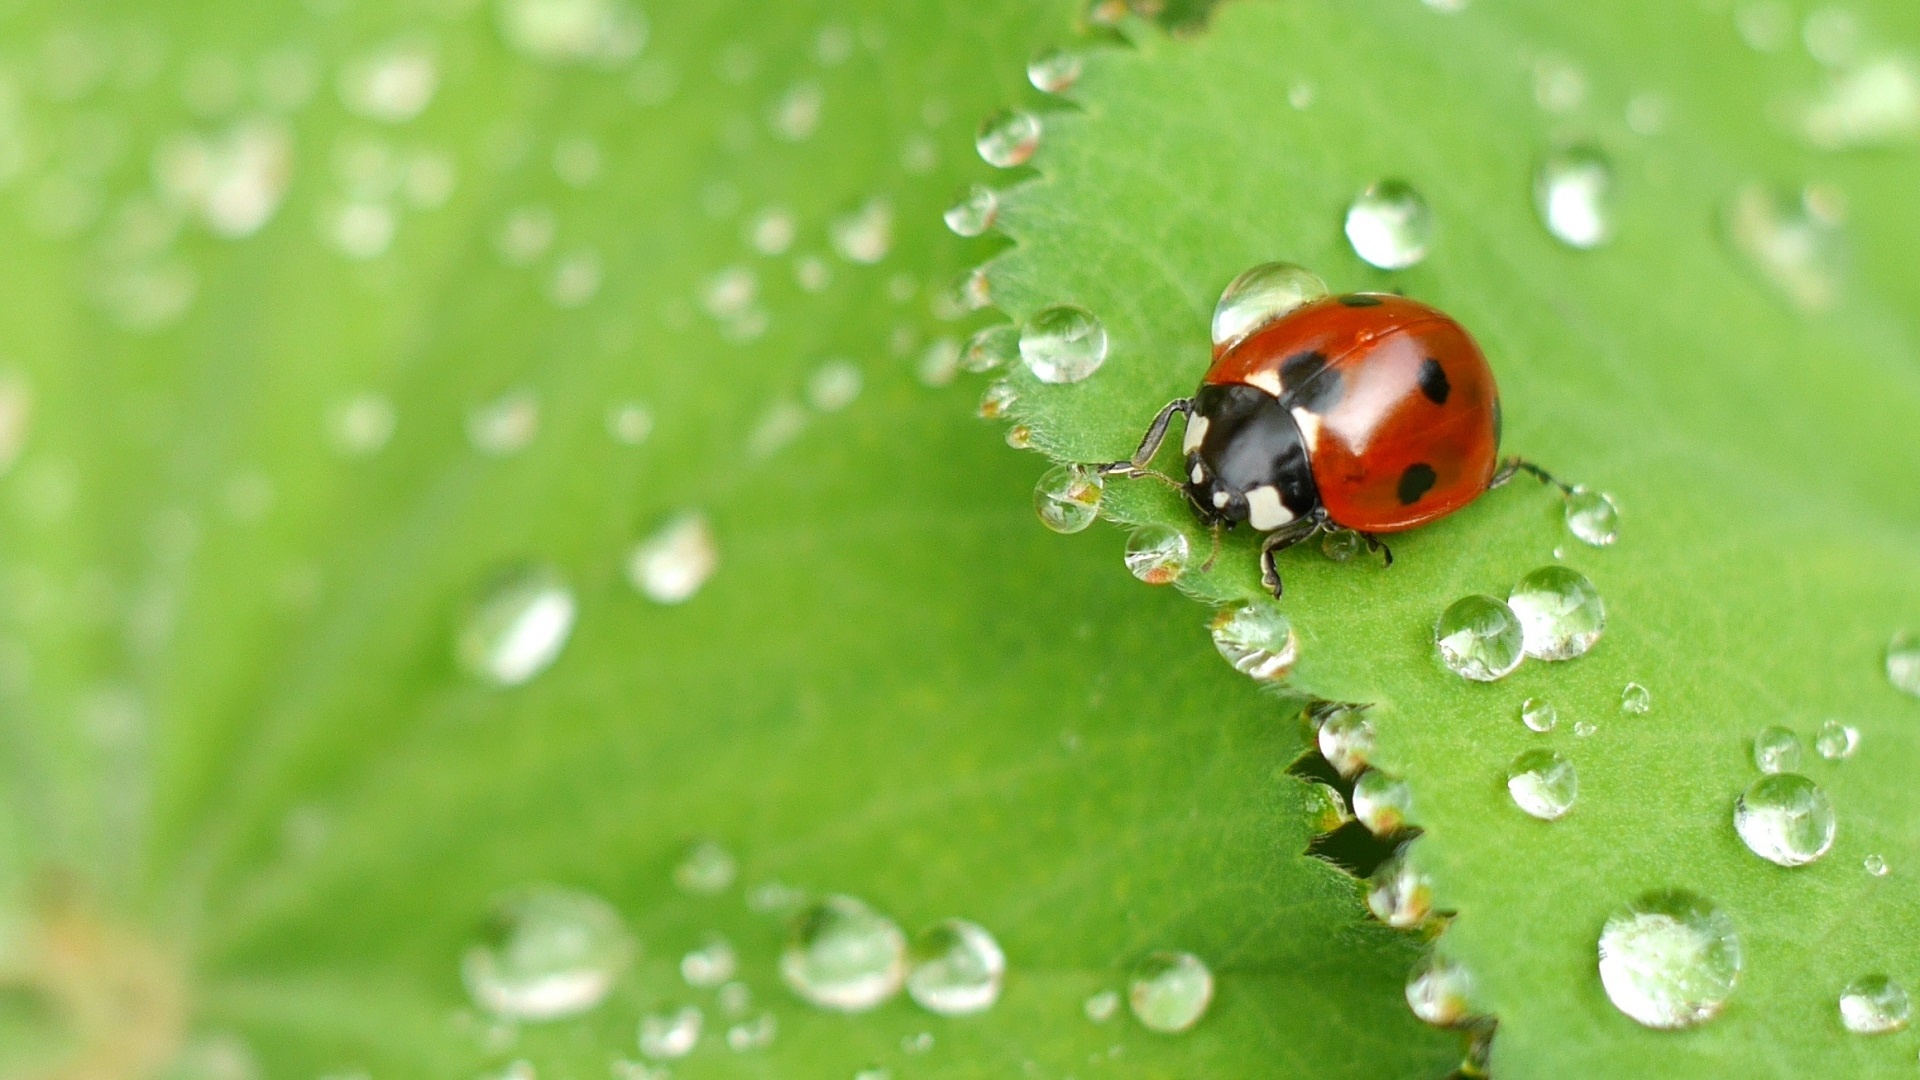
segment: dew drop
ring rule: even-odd
[[[905,986],[913,1000],[928,1011],[945,1016],[969,1015],[987,1010],[998,1000],[1006,968],[1004,953],[987,929],[971,922],[955,919],[936,924],[916,937],[912,950],[912,967]]]
[[[1589,250],[1602,246],[1612,236],[1613,224],[1612,200],[1613,174],[1610,163],[1596,148],[1583,146],[1556,152],[1542,164],[1535,178],[1536,207],[1545,226],[1555,238],[1575,249]]]
[[[759,212],[748,224],[746,238],[750,246],[761,255],[774,256],[784,254],[791,246],[796,236],[797,228],[793,215],[781,207],[768,207]]]
[[[509,568],[496,575],[485,585],[467,611],[455,648],[461,666],[469,675],[500,687],[524,684],[556,661],[571,633],[576,615],[575,597],[558,570],[540,563]]]
[[[1801,135],[1814,147],[1825,150],[1845,150],[1902,144],[1920,137],[1920,65],[1911,56],[1896,54],[1879,56],[1836,72],[1824,89],[1801,107],[1797,119]]]
[[[785,142],[799,143],[810,137],[818,127],[824,102],[824,91],[818,83],[802,82],[792,87],[773,104],[768,115],[768,123],[775,135]]]
[[[1863,867],[1872,877],[1885,877],[1890,871],[1890,867],[1885,857],[1877,854],[1870,854],[1863,859]]]
[[[868,1011],[894,996],[902,987],[907,974],[905,936],[894,922],[855,898],[830,894],[802,913],[781,958],[781,973],[787,984],[799,997],[821,1008],[850,1013]]]
[[[1628,715],[1646,715],[1652,708],[1652,699],[1650,691],[1644,686],[1635,682],[1629,682],[1623,688],[1620,700],[1621,712]]]
[[[770,1012],[763,1012],[753,1018],[730,1026],[726,1034],[726,1041],[730,1050],[742,1053],[766,1048],[772,1044],[777,1035],[777,1018]]]
[[[1411,808],[1411,788],[1405,781],[1375,769],[1363,773],[1353,785],[1352,808],[1354,817],[1376,836],[1386,836],[1399,830],[1406,824]]]
[[[571,63],[589,61],[614,64],[638,53],[646,41],[648,25],[639,12],[616,0],[498,0],[497,9],[498,28],[509,46],[534,60],[549,63]]]
[[[1472,979],[1467,968],[1436,953],[1428,953],[1410,974],[1405,987],[1405,998],[1414,1015],[1427,1024],[1439,1027],[1449,1027],[1457,1024],[1469,1015],[1469,999],[1472,989]]]
[[[1540,698],[1528,698],[1522,703],[1520,714],[1523,723],[1532,731],[1542,733],[1552,731],[1557,723],[1557,710],[1551,702]]]
[[[1849,758],[1856,752],[1859,744],[1859,735],[1857,729],[1830,719],[1823,724],[1815,736],[1814,745],[1820,756],[1828,761],[1837,761]]]
[[[1109,989],[1097,992],[1086,999],[1083,1003],[1083,1013],[1092,1023],[1104,1023],[1110,1020],[1117,1014],[1120,1004],[1120,994],[1116,991]]]
[[[1325,557],[1336,562],[1347,562],[1359,556],[1366,549],[1365,538],[1355,531],[1344,529],[1330,529],[1323,533],[1321,541],[1322,552]]]
[[[1377,869],[1370,881],[1366,900],[1369,910],[1380,920],[1390,926],[1402,929],[1413,927],[1422,922],[1431,911],[1432,897],[1431,883],[1425,875],[1414,868],[1407,857],[1407,848],[1403,846]]]
[[[1012,382],[1005,380],[998,380],[987,386],[977,407],[977,414],[981,419],[992,420],[1002,418],[1018,400],[1018,393]]]
[[[1341,776],[1352,778],[1367,765],[1374,748],[1375,736],[1373,726],[1362,709],[1342,706],[1322,717],[1316,732],[1316,744],[1321,754]]]
[[[1911,695],[1920,696],[1920,636],[1909,632],[1902,632],[1895,635],[1887,647],[1885,666],[1888,679],[1895,688]]]
[[[504,261],[511,265],[524,266],[537,261],[550,247],[557,231],[558,223],[552,211],[539,205],[519,208],[509,213],[495,235],[495,246]]]
[[[1826,793],[1810,779],[1794,773],[1783,772],[1760,777],[1737,799],[1733,823],[1744,844],[1755,854],[1780,866],[1801,866],[1817,860],[1829,850],[1836,832],[1836,816]]]
[[[329,438],[337,452],[346,457],[366,457],[378,453],[390,439],[396,424],[395,410],[389,399],[377,393],[363,392],[341,401],[328,413],[326,426]]]
[[[961,345],[952,337],[941,337],[930,342],[922,352],[916,367],[916,375],[923,385],[936,388],[951,384],[960,368],[961,360]]]
[[[648,439],[654,428],[653,412],[641,402],[627,401],[611,405],[606,413],[605,424],[608,435],[618,442],[630,446],[640,445]]]
[[[732,944],[726,938],[715,935],[697,948],[686,953],[680,960],[680,971],[683,979],[689,986],[697,988],[715,988],[727,983],[734,977],[738,967],[738,955]]]
[[[1019,357],[1020,332],[1014,325],[1002,323],[986,327],[975,333],[968,341],[961,355],[961,367],[969,372],[982,373],[1002,368]]]
[[[600,1005],[636,950],[617,912],[599,896],[552,886],[532,886],[508,895],[496,904],[476,943],[467,949],[461,961],[462,980],[475,1003],[492,1014],[509,1020],[542,1021],[574,1016]]]
[[[1757,185],[1741,188],[1729,202],[1724,220],[1725,234],[1730,245],[1757,273],[1802,312],[1816,313],[1830,309],[1840,300],[1845,257],[1844,235],[1838,213],[1815,192],[1804,191],[1796,195]]]
[[[476,450],[489,456],[507,456],[525,449],[538,433],[540,410],[538,397],[529,389],[515,389],[492,401],[476,406],[469,411],[466,422],[466,430],[469,442]]]
[[[1260,265],[1241,273],[1228,284],[1217,301],[1211,324],[1211,336],[1214,355],[1218,357],[1256,331],[1296,309],[1328,295],[1329,289],[1317,275],[1295,264],[1277,262]]]
[[[1034,507],[1041,521],[1049,530],[1065,534],[1077,533],[1089,527],[1097,517],[1104,490],[1104,482],[1097,473],[1077,465],[1054,466],[1041,476],[1034,491]]]
[[[1433,237],[1435,222],[1432,210],[1422,195],[1409,184],[1395,179],[1372,184],[1354,200],[1345,216],[1345,233],[1356,254],[1369,264],[1384,270],[1407,269],[1421,262],[1427,255]]]
[[[990,165],[1000,168],[1017,167],[1029,161],[1038,147],[1042,132],[1041,122],[1035,114],[1019,110],[1005,110],[991,117],[981,127],[976,137],[975,146],[981,158]]]
[[[575,309],[585,306],[597,295],[601,286],[603,271],[599,253],[591,248],[582,248],[562,255],[555,264],[548,285],[548,297],[557,306],[564,309]]]
[[[1276,606],[1263,603],[1244,603],[1220,609],[1211,621],[1211,635],[1217,651],[1238,671],[1258,681],[1268,682],[1283,679],[1289,674],[1298,657],[1298,640],[1288,619]]]
[[[1838,1001],[1839,1012],[1844,1027],[1851,1033],[1865,1035],[1891,1033],[1908,1027],[1911,1011],[1909,995],[1903,986],[1883,975],[1875,974],[1854,980],[1843,989]]]
[[[1150,524],[1134,531],[1126,546],[1124,560],[1127,569],[1135,578],[1152,585],[1164,585],[1176,582],[1185,572],[1191,559],[1191,545],[1185,533],[1175,528],[1159,524]]]
[[[1646,1027],[1667,1030],[1693,1027],[1712,1019],[1722,1010],[1735,988],[1743,963],[1740,943],[1730,918],[1708,900],[1685,890],[1665,890],[1647,894],[1607,920],[1598,942],[1599,973],[1608,998],[1622,1013]]]
[[[891,201],[877,196],[868,201],[855,211],[830,223],[829,230],[832,247],[847,261],[861,265],[873,265],[883,260],[893,246],[894,212]]]
[[[808,401],[817,410],[824,413],[838,412],[848,407],[857,399],[864,385],[864,380],[860,368],[850,361],[838,360],[824,364],[809,378],[806,389]]]
[[[1441,659],[1450,670],[1467,679],[1488,682],[1503,678],[1517,668],[1523,659],[1524,632],[1521,622],[1507,604],[1486,595],[1471,595],[1454,602],[1442,615],[1435,625],[1434,638]]]
[[[976,237],[982,235],[994,225],[999,207],[999,198],[995,189],[976,184],[958,201],[944,213],[943,220],[951,231],[960,237]]]
[[[403,123],[417,117],[431,101],[438,87],[438,63],[430,43],[418,40],[407,40],[393,43],[349,62],[341,71],[338,88],[341,101],[350,111],[365,118],[386,123]]]
[[[1128,1000],[1131,1011],[1144,1027],[1157,1033],[1172,1034],[1188,1031],[1202,1019],[1215,993],[1212,972],[1199,957],[1187,952],[1162,951],[1151,954],[1134,969],[1129,980]]]
[[[645,1056],[656,1060],[681,1058],[691,1053],[697,1044],[704,1020],[702,1012],[697,1006],[688,1005],[668,1012],[649,1014],[641,1018],[638,1029],[638,1041],[640,1052]]]
[[[1029,81],[1035,89],[1047,94],[1062,94],[1072,87],[1079,79],[1083,71],[1083,58],[1077,53],[1061,49],[1051,49],[1039,55],[1028,64],[1027,73]]]
[[[1565,498],[1564,515],[1568,530],[1582,542],[1595,547],[1611,546],[1618,538],[1618,510],[1610,495],[1577,485]]]
[[[1604,604],[1597,590],[1585,576],[1567,566],[1555,565],[1538,569],[1524,576],[1509,594],[1508,607],[1522,625],[1525,655],[1547,661],[1560,661],[1583,656],[1601,636],[1605,623]]]
[[[1290,86],[1287,97],[1289,105],[1297,111],[1304,111],[1311,107],[1316,97],[1316,87],[1311,81],[1300,80],[1295,82]]]
[[[635,546],[628,556],[626,569],[629,582],[649,599],[661,604],[680,604],[692,598],[717,569],[718,554],[715,536],[705,515],[697,511],[689,511],[673,517],[652,535]]]
[[[1306,784],[1305,804],[1306,816],[1314,833],[1323,834],[1331,832],[1353,819],[1346,800],[1337,789],[1326,783],[1316,781]]]
[[[1020,330],[1019,351],[1029,370],[1043,382],[1059,384],[1075,383],[1085,379],[1099,369],[1107,358],[1108,338],[1104,326],[1091,312],[1073,305],[1057,305],[1040,310]]]
[[[1799,769],[1802,758],[1802,747],[1797,735],[1786,727],[1774,725],[1763,728],[1756,735],[1753,742],[1753,758],[1755,766],[1764,774],[1792,773]]]
[[[1585,738],[1589,737],[1596,733],[1597,728],[1594,724],[1584,721],[1577,721],[1574,726],[1574,733],[1576,737]]]

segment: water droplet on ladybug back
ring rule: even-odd
[[[1235,277],[1222,292],[1212,316],[1211,335],[1215,356],[1220,355],[1259,329],[1303,305],[1327,296],[1329,291],[1324,282],[1309,270],[1290,263],[1276,262],[1254,267]]]

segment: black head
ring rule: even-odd
[[[1185,490],[1203,523],[1233,525],[1246,520],[1260,531],[1271,531],[1318,511],[1319,502],[1304,441],[1293,417],[1275,396],[1251,385],[1204,385],[1194,397],[1194,411],[1188,419],[1184,447],[1187,472]]]

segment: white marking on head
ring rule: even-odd
[[[1245,376],[1245,382],[1276,397],[1280,396],[1282,392],[1282,385],[1277,371],[1268,370],[1255,372]]]
[[[1307,453],[1311,456],[1317,449],[1323,426],[1323,421],[1321,416],[1302,407],[1295,407],[1290,411],[1298,427]]]
[[[1192,454],[1199,449],[1210,427],[1210,420],[1204,415],[1192,415],[1187,424],[1182,449],[1184,454]]]
[[[1213,492],[1212,501],[1216,509],[1225,509],[1231,501],[1231,496],[1225,490]]]
[[[1284,504],[1277,489],[1269,485],[1250,489],[1247,493],[1249,512],[1249,522],[1255,530],[1270,531],[1279,528],[1293,521],[1295,516]]]
[[[1192,466],[1190,474],[1191,482],[1197,485],[1205,481],[1205,469],[1201,463],[1197,462]]]

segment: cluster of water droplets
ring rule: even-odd
[[[1463,678],[1483,682],[1496,681],[1512,673],[1527,656],[1544,661],[1564,661],[1584,655],[1599,639],[1605,627],[1604,603],[1589,579],[1571,568],[1556,564],[1533,571],[1516,583],[1505,601],[1486,595],[1468,595],[1448,606],[1435,625],[1433,641],[1444,665]]]

